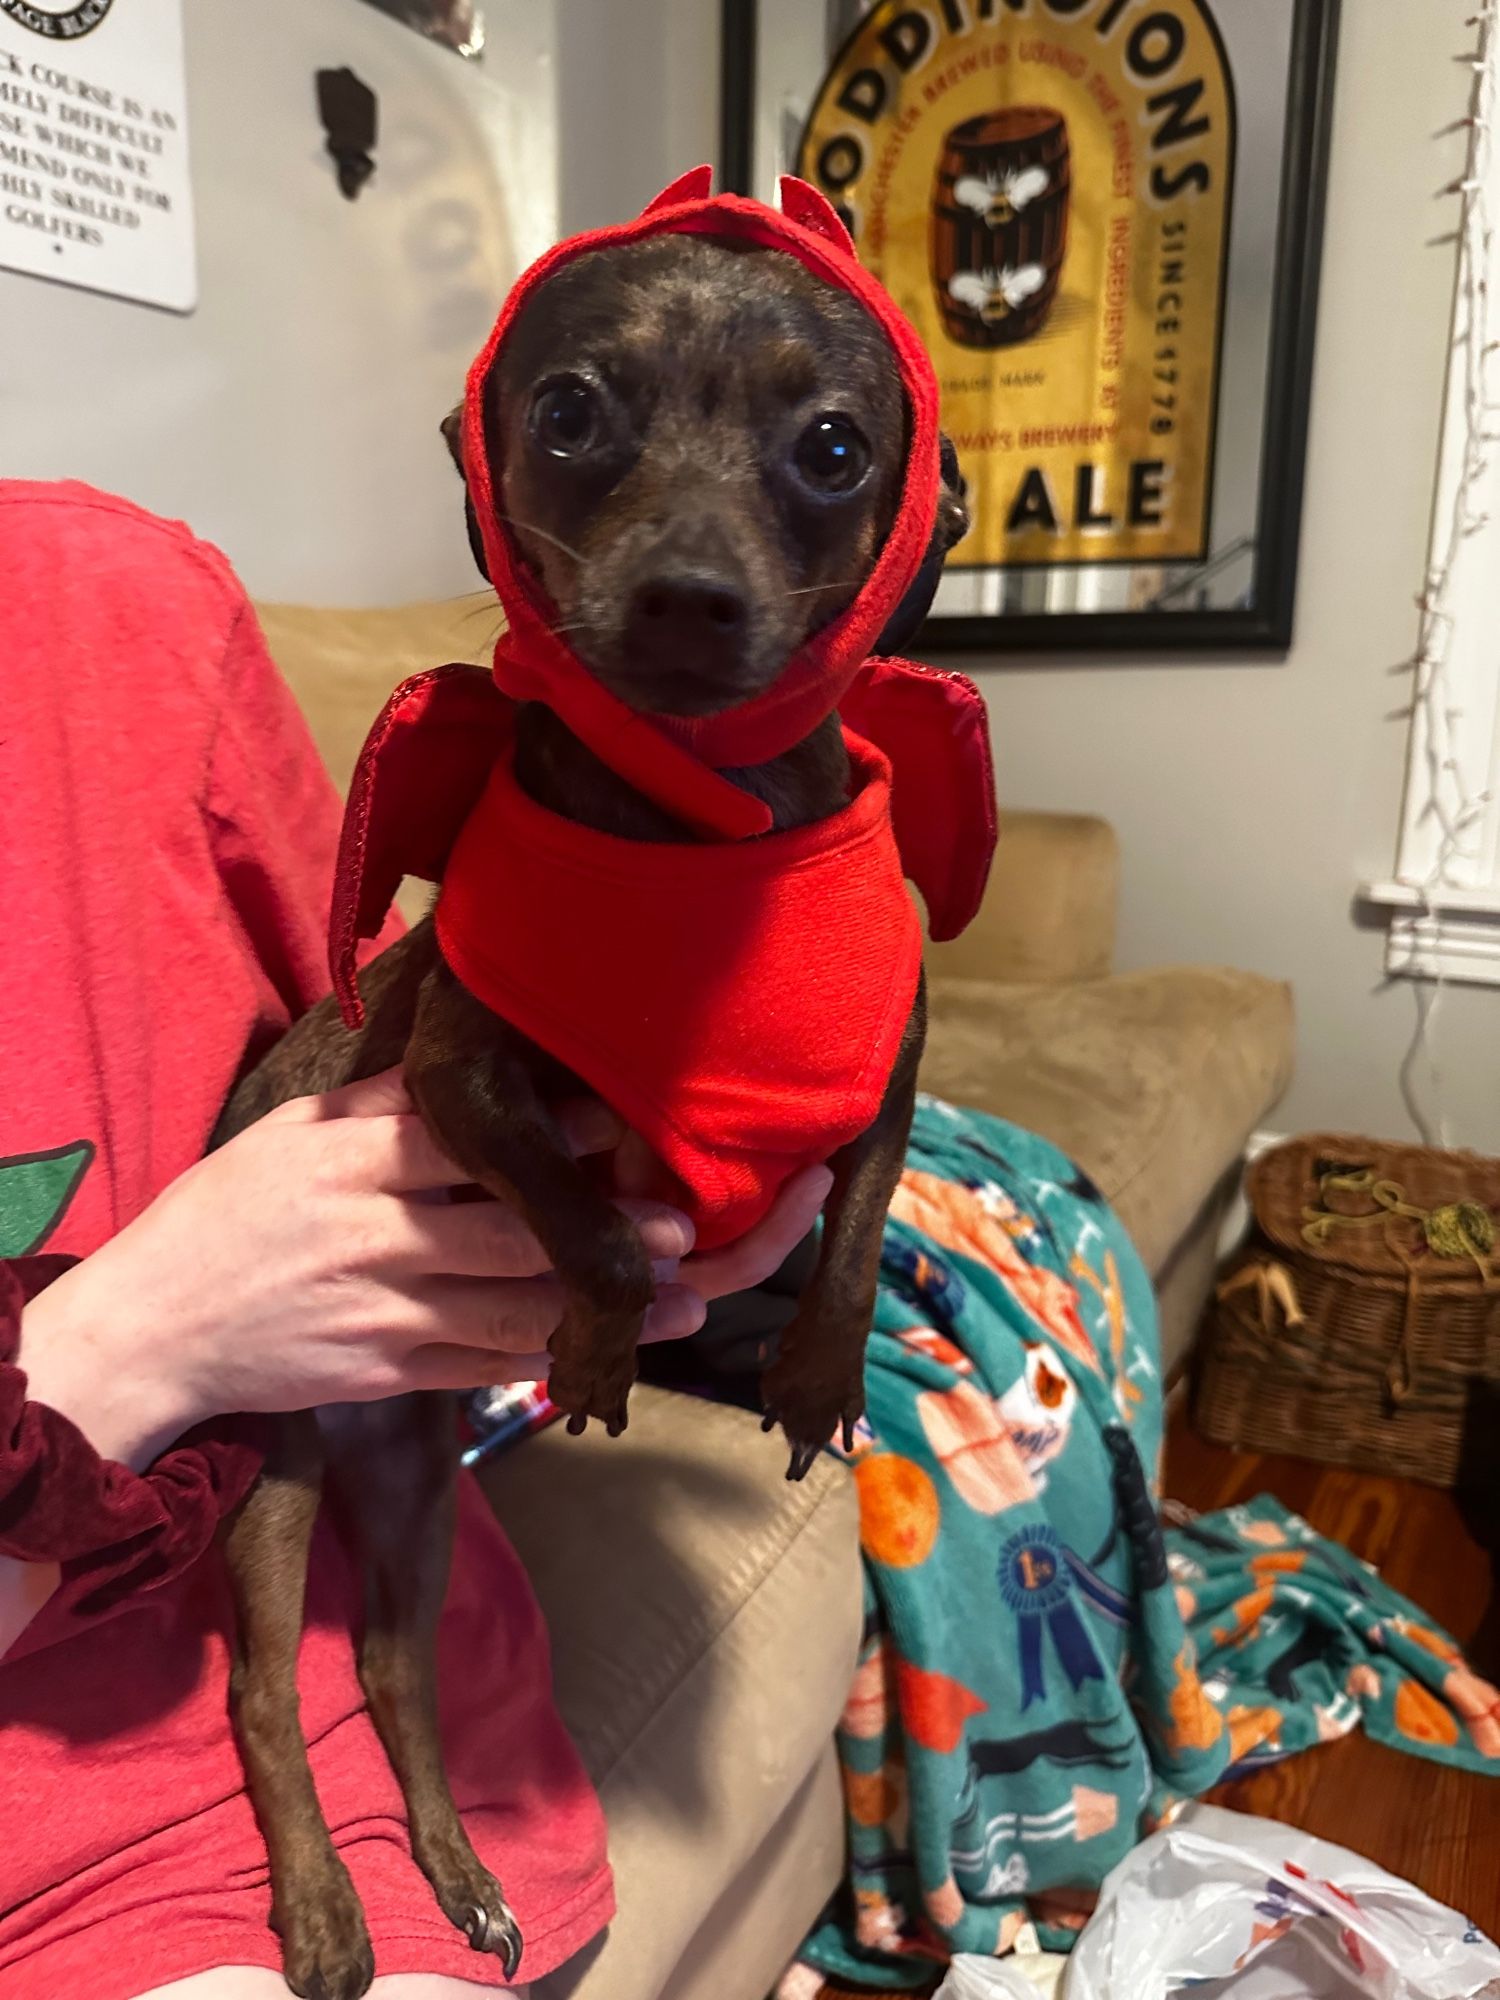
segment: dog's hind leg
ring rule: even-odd
[[[230,1683],[231,1713],[251,1799],[266,1843],[270,1865],[273,1927],[281,1934],[286,1983],[305,2000],[359,2000],[374,1977],[373,1955],[361,1905],[346,1868],[334,1847],[317,1797],[300,1722],[296,1677],[309,1549],[321,1493],[322,1467],[315,1417],[308,1411],[280,1419],[275,1443],[259,1480],[230,1524],[225,1545],[236,1615]]]
[[[456,1506],[457,1438],[454,1398],[430,1392],[368,1405],[342,1405],[321,1413],[334,1502],[343,1528],[362,1564],[365,1577],[365,1619],[357,1666],[372,1718],[406,1802],[412,1853],[449,1920],[468,1935],[471,1948],[500,1956],[508,1979],[515,1979],[522,1952],[522,1935],[499,1884],[478,1859],[458,1814],[446,1776],[439,1734],[436,1680],[436,1631],[449,1576]]]

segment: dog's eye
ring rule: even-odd
[[[571,457],[586,451],[597,441],[601,428],[601,412],[598,398],[593,388],[579,376],[566,376],[544,385],[533,400],[531,422],[534,435],[545,450],[559,457]]]
[[[871,457],[869,445],[861,433],[848,419],[835,415],[825,415],[817,418],[804,430],[796,446],[795,463],[800,476],[811,486],[822,492],[846,493],[858,486],[869,468]]]

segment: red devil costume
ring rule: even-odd
[[[975,914],[996,838],[983,702],[969,681],[868,653],[920,571],[934,528],[939,491],[938,391],[928,354],[880,284],[858,266],[849,236],[826,201],[803,182],[782,180],[780,212],[736,196],[711,197],[706,167],[672,184],[635,222],[577,237],[545,254],[517,284],[468,376],[461,454],[489,572],[509,620],[489,674],[457,666],[419,676],[396,691],[368,738],[347,808],[333,916],[331,968],[347,1022],[363,1019],[354,975],[356,942],[378,931],[404,873],[441,882],[435,929],[444,960],[477,998],[573,1070],[644,1137],[686,1191],[702,1248],[737,1237],[764,1215],[781,1183],[863,1132],[877,1115],[916,994],[922,941],[904,875],[922,889],[934,938],[955,936]],[[768,691],[701,720],[640,715],[608,692],[553,629],[556,614],[499,524],[483,432],[483,389],[498,352],[535,289],[577,256],[667,233],[695,233],[778,250],[859,301],[886,334],[906,395],[911,443],[899,513],[870,578],[853,604],[800,648]],[[637,842],[590,830],[536,805],[517,784],[512,757],[515,705],[541,700],[610,768],[698,836],[692,844]],[[848,807],[813,826],[772,833],[769,809],[719,774],[776,758],[838,708],[852,765]]]

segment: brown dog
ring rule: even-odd
[[[709,715],[769,686],[804,639],[855,597],[892,522],[905,460],[905,410],[888,345],[863,308],[785,256],[682,235],[597,252],[564,267],[530,299],[486,385],[486,446],[501,511],[589,670],[631,707],[650,714]],[[325,1479],[368,1576],[358,1667],[370,1710],[405,1795],[413,1853],[450,1920],[515,1973],[522,1940],[499,1886],[475,1857],[448,1790],[437,1732],[433,1637],[447,1579],[456,1480],[452,1398],[431,1395],[286,1419],[272,1461],[231,1527],[227,1547],[239,1620],[231,1697],[250,1790],[266,1840],[288,1985],[311,2000],[351,2000],[374,1976],[363,1912],[319,1810],[298,1720],[295,1677],[308,1546]],[[413,1100],[462,1178],[518,1209],[547,1251],[568,1303],[552,1345],[551,1395],[579,1430],[591,1414],[621,1429],[653,1273],[635,1229],[567,1153],[546,1107],[580,1084],[470,994],[445,966],[426,921],[364,973],[365,1027],[349,1032],[328,1001],[309,1014],[235,1093],[216,1136],[220,1143],[281,1102],[403,1064]],[[766,1405],[792,1441],[792,1477],[863,1410],[863,1352],[873,1312],[881,1232],[907,1138],[924,1029],[920,994],[877,1120],[836,1156],[818,1268],[764,1384]],[[693,836],[597,760],[548,708],[529,703],[517,718],[516,773],[523,790],[557,814],[625,838],[669,842]],[[777,830],[827,817],[845,804],[849,766],[838,721],[831,717],[774,762],[725,775],[769,806]],[[967,526],[955,463],[945,446],[946,485],[920,599],[930,598],[940,557]],[[788,435],[788,410],[839,412]],[[915,625],[926,601],[907,601],[899,621]],[[484,567],[471,503],[470,538]]]

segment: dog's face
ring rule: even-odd
[[[850,603],[869,574],[899,504],[907,444],[904,400],[887,340],[855,300],[817,280],[787,254],[671,235],[580,257],[546,282],[528,302],[486,384],[486,438],[493,490],[513,544],[536,572],[577,655],[614,694],[639,711],[687,716],[710,715],[767,689],[805,638]],[[968,525],[950,450],[948,480],[934,545],[946,551]],[[457,457],[457,411],[443,426]],[[471,511],[470,539],[485,566]]]

